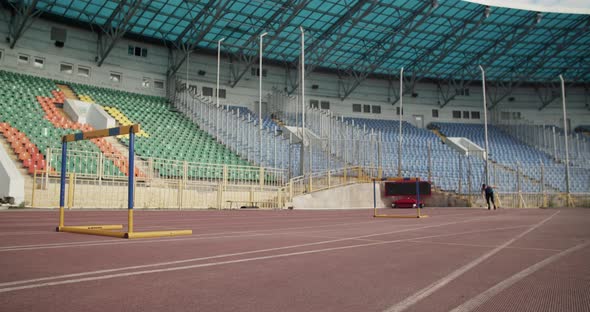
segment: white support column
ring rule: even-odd
[[[489,160],[488,162],[489,154],[488,135],[487,112],[486,92],[485,83],[485,73],[484,69],[480,64],[479,66],[482,77],[483,102],[484,114],[484,126],[485,148],[485,169],[484,167],[485,175],[485,185],[489,184]]]
[[[260,35],[259,52],[259,107],[258,111],[259,127],[259,164],[262,165],[262,81],[263,73],[262,69],[263,55],[263,37],[269,33],[265,32]]]
[[[559,75],[561,83],[562,105],[563,115],[564,133],[565,155],[565,163],[566,193],[570,195],[570,180],[569,159],[568,138],[567,115],[566,109],[565,86],[563,76]]]
[[[402,176],[402,134],[403,104],[403,78],[404,68],[402,67],[400,71],[400,87],[399,100],[400,104],[399,123],[399,132],[398,153],[398,176]]]

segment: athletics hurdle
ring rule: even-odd
[[[60,232],[65,232],[125,238],[144,238],[170,236],[191,235],[193,230],[172,230],[160,231],[134,232],[133,212],[134,204],[134,187],[135,165],[134,141],[135,133],[140,132],[140,124],[135,125],[118,127],[72,134],[66,135],[62,137],[62,159],[61,163],[60,192],[59,224],[55,231]],[[128,197],[128,219],[127,232],[115,231],[114,230],[123,230],[123,225],[98,225],[76,226],[65,226],[65,185],[67,162],[67,146],[68,142],[87,140],[98,138],[121,135],[128,135],[129,135]],[[73,185],[70,181],[69,194],[73,192]]]
[[[420,188],[419,184],[420,180],[419,178],[414,178],[416,187],[414,194],[411,194],[416,196],[416,202],[415,206],[416,210],[416,215],[394,214],[379,214],[377,211],[377,203],[376,196],[377,196],[376,192],[377,180],[373,178],[373,194],[374,204],[373,217],[376,218],[427,218],[428,216],[421,213],[420,200]],[[382,179],[379,183],[379,185],[385,185],[385,182],[388,182],[387,179]],[[404,180],[400,178],[394,180]]]

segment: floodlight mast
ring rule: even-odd
[[[488,134],[487,111],[486,93],[485,80],[485,71],[483,67],[479,64],[479,68],[481,72],[482,78],[483,105],[484,121],[484,126],[485,148],[484,157],[485,161],[485,165],[484,169],[485,173],[485,184],[488,185],[489,183],[489,166],[488,155],[489,151],[488,138]]]
[[[188,102],[188,98],[189,78],[189,67],[190,57],[191,51],[189,50],[187,51],[186,66],[186,73],[185,90],[186,92],[184,98],[186,106]]]
[[[302,143],[301,154],[301,163],[302,173],[304,176],[305,167],[303,163],[304,160],[306,140],[305,139],[305,34],[304,29],[301,25],[299,28],[301,33],[301,60],[300,64],[301,72],[300,76],[301,82],[300,84],[301,88],[301,102],[302,118],[301,135]],[[309,170],[309,174],[312,175],[311,152],[311,145],[310,147]]]
[[[304,134],[305,128],[305,53],[304,48],[305,48],[304,44],[305,36],[304,30],[302,26],[300,26],[301,38],[301,88],[302,110],[302,139],[305,144],[305,132]]]
[[[216,106],[219,107],[219,97],[220,77],[220,64],[221,50],[221,46],[222,42],[227,38],[223,38],[219,40],[218,39],[217,60],[217,69],[216,88]]]
[[[262,75],[262,70],[263,48],[263,38],[269,33],[265,32],[260,35],[259,52],[259,108],[258,112],[259,116],[259,163],[262,167]]]
[[[560,74],[559,76],[561,83],[562,106],[563,114],[564,133],[565,149],[565,169],[566,169],[565,173],[566,177],[566,192],[569,196],[570,192],[570,183],[569,160],[568,138],[567,115],[566,109],[565,90],[564,77]],[[568,203],[569,206],[569,200]]]
[[[217,67],[216,88],[216,134],[218,142],[219,140],[219,130],[218,132],[219,126],[219,120],[218,116],[219,108],[219,99],[220,77],[220,60],[221,48],[221,44],[225,39],[226,38],[221,38],[223,39],[218,40],[217,59]]]
[[[402,175],[402,129],[403,107],[403,80],[404,68],[402,67],[400,71],[400,91],[399,100],[400,104],[399,111],[399,132],[398,153],[398,176],[401,177]]]

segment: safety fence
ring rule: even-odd
[[[570,193],[569,195],[565,193],[553,192],[530,193],[526,192],[495,192],[495,202],[497,207],[502,208],[548,208],[571,207],[577,207],[590,208],[590,193]],[[474,206],[485,207],[487,204],[482,194],[480,193],[474,193],[461,196],[466,200],[468,206]]]
[[[317,172],[310,175],[292,178],[287,186],[289,197],[289,201],[292,201],[293,197],[304,194],[343,186],[358,183],[371,181],[372,177],[372,172],[367,172],[368,168],[358,167],[343,167],[345,168],[333,169],[321,172]],[[376,179],[377,175],[374,176]]]
[[[264,208],[284,207],[285,187],[288,181],[286,170],[273,168],[222,164],[199,163],[155,158],[142,159],[138,157],[135,162],[135,207],[140,208],[233,208],[245,206]],[[128,167],[120,162],[126,162],[126,158],[108,157],[101,153],[75,150],[69,149],[67,156],[66,202],[68,207],[85,208],[122,208],[127,206]],[[30,202],[33,207],[57,207],[59,203],[59,186],[60,174],[58,169],[62,163],[60,150],[48,149],[48,168],[54,169],[34,172]]]
[[[138,157],[136,163],[135,203],[137,208],[232,208],[245,206],[270,207],[284,207],[294,196],[355,183],[396,176],[398,171],[397,162],[388,162],[382,167],[369,164],[364,166],[347,166],[318,171],[290,179],[286,169],[220,164],[207,164],[155,158],[142,159]],[[567,202],[563,202],[564,167],[556,164],[535,163],[506,165],[490,162],[489,167],[489,183],[504,197],[503,204],[513,207],[535,207],[567,205],[585,205],[588,201],[584,194],[590,193],[590,174],[586,168],[570,168],[576,191],[571,193]],[[118,208],[126,206],[127,168],[124,158],[107,157],[100,153],[69,149],[68,154],[68,188],[73,196],[69,202],[72,207]],[[418,177],[426,181],[431,181],[436,190],[477,201],[485,175],[485,162],[480,158],[453,154],[442,157],[432,157],[433,152],[427,150],[427,159],[415,158],[404,158],[400,172],[406,177]],[[47,152],[49,168],[55,169],[36,173],[30,202],[36,207],[57,207],[59,194],[59,176],[57,168],[61,167],[61,152],[50,148]]]
[[[494,125],[514,137],[552,156],[553,159],[563,162],[565,162],[565,140],[568,139],[569,161],[575,166],[590,168],[590,138],[582,134],[566,131],[561,127],[556,126],[552,124],[542,124],[522,119],[515,120],[508,118],[502,118],[496,113],[493,117]]]
[[[189,181],[155,178],[136,181],[134,188],[134,202],[136,208],[146,208],[161,209],[165,208],[180,209],[192,208],[211,209],[228,209],[244,207],[271,208],[284,208],[286,199],[285,187],[236,184],[232,184],[222,181],[215,183],[203,181]],[[128,181],[122,178],[101,180],[77,177],[75,173],[70,173],[66,181],[66,208],[127,208]],[[59,206],[60,176],[44,172],[37,172],[33,179],[31,202],[32,207],[54,208]]]

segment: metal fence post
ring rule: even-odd
[[[518,208],[522,208],[521,201],[522,197],[521,178],[521,166],[520,162],[517,162],[517,194]]]
[[[541,184],[542,202],[542,207],[546,207],[547,205],[547,196],[545,188],[544,175],[544,164],[541,159],[540,162],[540,171],[541,177],[540,175],[541,180]]]
[[[431,143],[429,140],[428,145],[427,151],[428,165],[428,169],[427,175],[428,173],[428,181],[431,182],[432,180],[432,154],[431,147]],[[460,191],[460,184],[459,185],[459,193]],[[461,159],[460,157],[459,159]],[[462,182],[458,182],[460,183]]]

